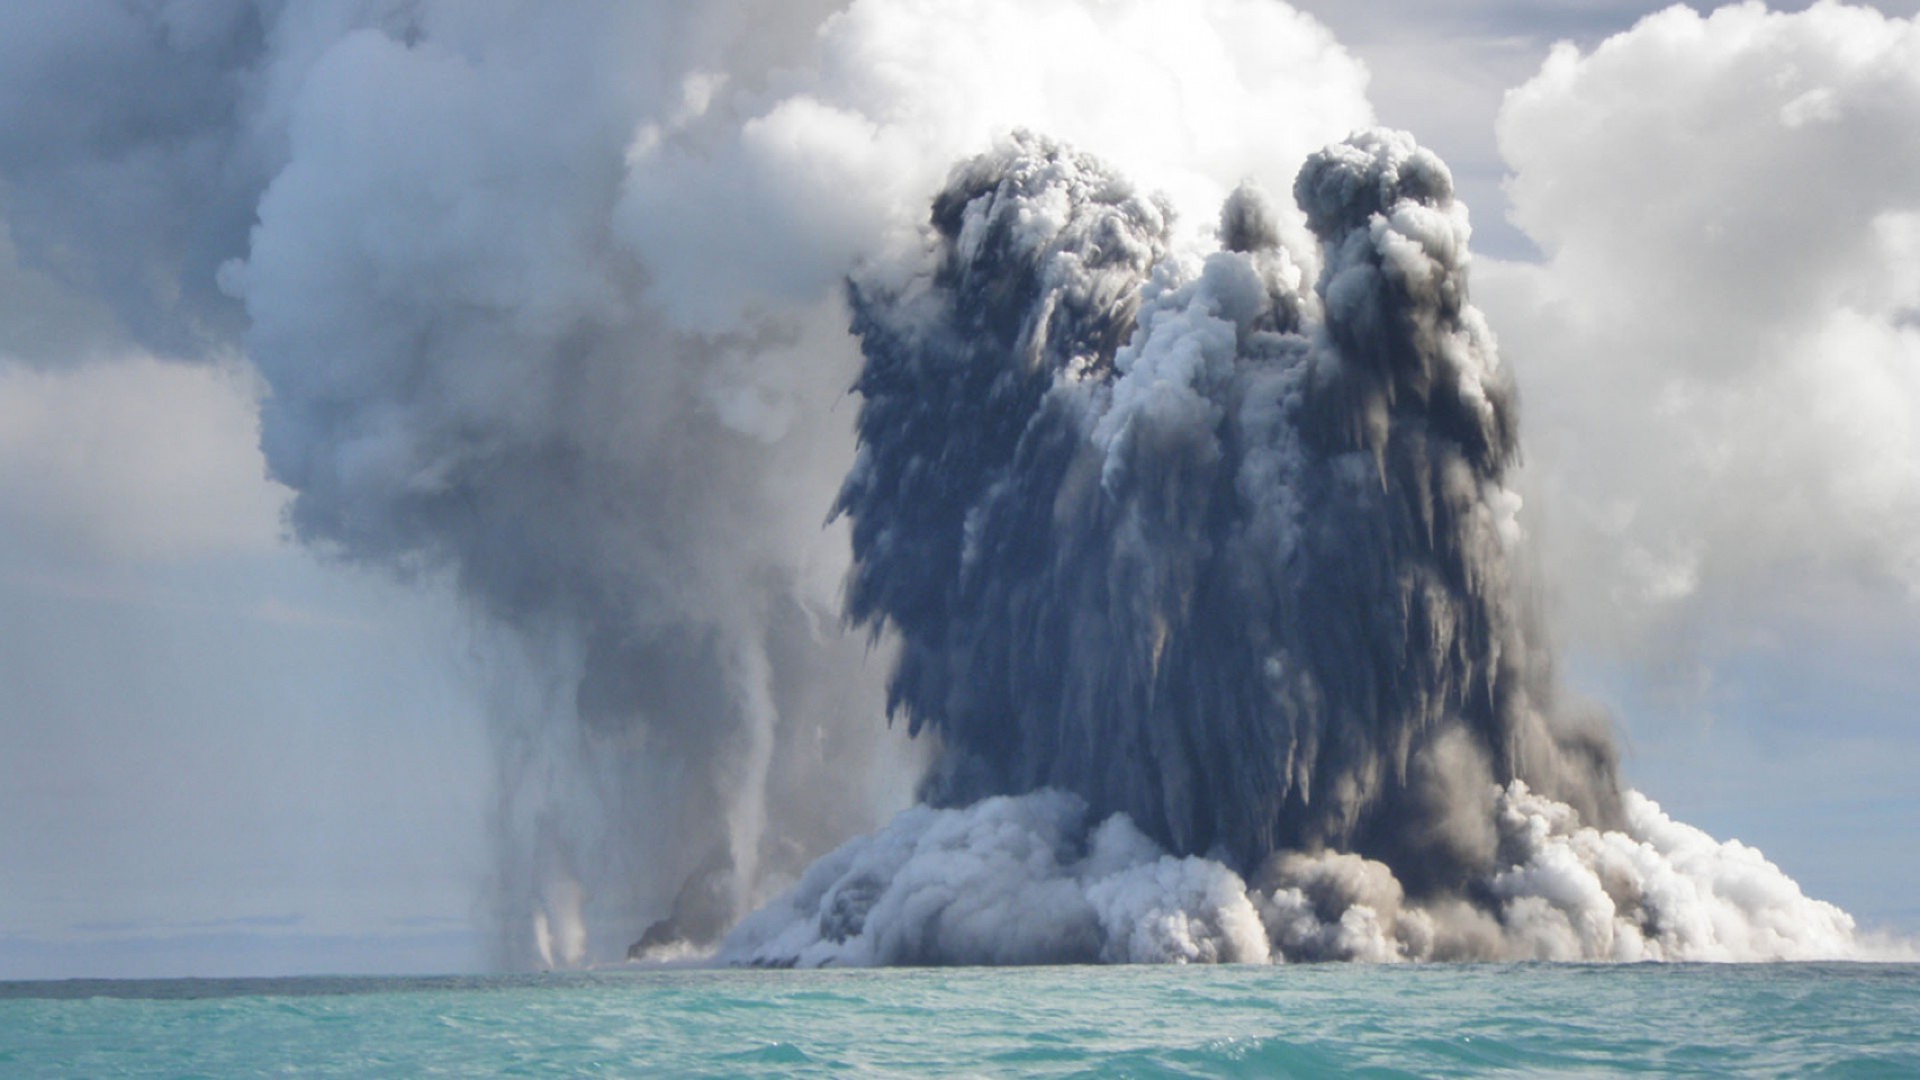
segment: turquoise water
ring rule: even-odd
[[[0,983],[0,1077],[390,1076],[1177,1076],[1740,1075],[1920,1077],[1920,965],[1602,966],[1541,965],[1329,967],[959,969],[855,971],[642,971],[542,977]]]

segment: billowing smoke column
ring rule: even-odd
[[[933,205],[927,249],[918,265],[868,268],[851,285],[854,326],[865,352],[859,455],[836,505],[854,524],[850,616],[902,641],[888,704],[943,745],[922,808],[818,864],[793,892],[737,930],[722,955],[752,963],[1009,962],[1469,957],[1716,958],[1844,953],[1852,947],[1849,921],[1734,845],[1723,850],[1617,786],[1606,732],[1553,707],[1550,672],[1516,596],[1517,499],[1501,483],[1516,450],[1514,390],[1466,293],[1467,227],[1444,165],[1400,133],[1366,132],[1310,158],[1294,188],[1319,250],[1289,251],[1277,214],[1255,188],[1236,190],[1220,216],[1221,250],[1201,260],[1170,257],[1169,210],[1084,154],[1028,134],[960,167]]]
[[[1152,835],[1183,853],[1221,849],[1243,864],[1279,847],[1359,847],[1452,883],[1492,857],[1484,836],[1460,835],[1442,812],[1496,777],[1532,776],[1604,821],[1616,818],[1608,747],[1547,725],[1506,562],[1515,500],[1500,484],[1515,449],[1512,392],[1476,312],[1465,304],[1465,231],[1444,165],[1400,135],[1368,134],[1312,158],[1296,190],[1326,257],[1314,295],[1257,190],[1241,188],[1224,209],[1221,251],[1192,273],[1167,260],[1168,213],[1093,161],[1030,137],[964,167],[934,204],[931,266],[906,283],[865,280],[854,287],[855,328],[864,341],[862,453],[838,505],[854,522],[853,618],[899,628],[904,652],[891,686],[892,705],[948,743],[945,799],[1053,785],[1082,793],[1099,812],[1124,811]]]

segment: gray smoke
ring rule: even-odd
[[[501,770],[495,920],[505,931],[501,961],[568,963],[620,955],[628,943],[710,942],[757,899],[761,881],[869,820],[866,764],[879,756],[861,644],[836,632],[831,587],[840,560],[818,521],[846,451],[845,423],[832,409],[852,354],[837,319],[794,315],[698,336],[682,333],[643,297],[647,263],[609,239],[627,180],[626,140],[663,102],[609,52],[641,32],[682,44],[705,19],[645,7],[550,17],[529,7],[474,14],[456,6],[428,12],[413,36],[359,31],[342,38],[309,76],[289,131],[291,157],[263,193],[248,255],[222,272],[252,317],[246,345],[272,390],[261,420],[269,469],[296,492],[289,519],[301,540],[361,561],[445,573],[498,634],[490,664],[519,668],[494,697]],[[770,373],[727,380],[723,372],[751,363]]]
[[[906,236],[948,164],[1025,119],[1116,149],[1171,189],[1213,197],[1228,177],[1292,167],[1305,148],[1367,119],[1363,70],[1314,22],[1269,0],[1139,0],[1090,8],[1079,0],[736,0],[566,5],[456,0],[69,0],[9,5],[0,16],[0,197],[21,259],[111,306],[144,349],[190,361],[249,362],[262,377],[261,443],[273,478],[293,492],[288,531],[322,554],[452,588],[474,614],[477,664],[487,671],[499,773],[494,884],[484,905],[502,964],[583,961],[712,936],[820,851],[907,801],[917,752],[883,733],[880,684],[890,659],[840,626],[838,590],[848,562],[845,525],[820,528],[853,452],[852,405],[840,405],[860,365],[837,284],[855,258]],[[979,64],[1011,47],[1047,63]],[[1256,114],[1269,118],[1260,141],[1239,134]],[[1141,140],[1148,123],[1182,138]]]
[[[77,288],[107,298],[144,347],[174,357],[248,358],[264,382],[260,437],[272,477],[292,490],[287,529],[322,555],[452,587],[474,616],[475,663],[488,677],[498,772],[493,883],[483,905],[501,966],[617,959],[634,940],[708,942],[805,860],[895,807],[912,758],[877,731],[880,662],[839,625],[835,592],[846,561],[844,532],[819,527],[852,447],[846,413],[834,410],[858,363],[841,311],[800,307],[687,334],[647,296],[649,277],[678,253],[639,251],[620,240],[634,132],[683,110],[687,72],[714,69],[750,86],[804,45],[832,4],[483,5],[412,0],[348,4],[170,0],[148,4],[25,4],[0,15],[0,160],[9,225],[23,256]]]

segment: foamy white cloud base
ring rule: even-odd
[[[1811,897],[1758,851],[1737,841],[1722,842],[1667,816],[1654,801],[1629,791],[1625,829],[1606,832],[1581,824],[1575,811],[1514,783],[1497,795],[1497,826],[1506,868],[1476,886],[1492,901],[1484,908],[1453,899],[1429,906],[1409,897],[1385,864],[1340,852],[1277,854],[1248,881],[1217,860],[1168,855],[1121,814],[1096,822],[1078,797],[1054,790],[988,799],[964,809],[910,808],[877,834],[853,840],[814,864],[797,884],[739,925],[719,949],[720,962],[763,965],[981,964],[1479,960],[1636,961],[1757,961],[1894,959],[1911,955],[1904,945],[1862,937],[1850,915]]]

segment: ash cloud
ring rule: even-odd
[[[1608,746],[1548,721],[1544,664],[1533,653],[1508,569],[1517,500],[1501,483],[1515,447],[1510,385],[1479,316],[1465,301],[1466,230],[1443,165],[1400,134],[1371,132],[1310,158],[1295,188],[1319,251],[1289,253],[1258,194],[1245,189],[1228,200],[1222,228],[1228,248],[1193,266],[1169,258],[1169,212],[1094,160],[1032,135],[962,167],[932,206],[933,251],[905,283],[893,268],[853,284],[854,325],[863,342],[861,453],[837,504],[853,523],[852,618],[898,631],[902,647],[889,698],[914,729],[933,728],[946,746],[935,794],[942,802],[1053,785],[1082,794],[1099,813],[1124,812],[1156,839],[1187,855],[1220,849],[1245,865],[1276,849],[1331,846],[1396,854],[1404,872],[1452,885],[1487,868],[1484,837],[1451,834],[1447,814],[1461,779],[1530,777],[1604,823],[1618,816]],[[1301,264],[1322,266],[1309,287]]]
[[[1257,188],[1235,190],[1220,213],[1220,250],[1199,260],[1171,255],[1169,211],[1094,158],[1028,133],[958,167],[932,205],[925,250],[914,264],[868,267],[849,284],[862,349],[860,452],[836,507],[853,522],[849,615],[901,640],[888,707],[941,741],[922,806],[817,863],[794,889],[741,924],[720,957],[756,964],[1369,961],[1448,959],[1794,959],[1872,955],[1841,910],[1812,899],[1756,853],[1677,824],[1619,782],[1604,724],[1556,703],[1550,659],[1521,600],[1518,500],[1504,482],[1518,447],[1513,389],[1483,319],[1467,300],[1467,223],[1444,165],[1402,133],[1372,130],[1309,157],[1293,188],[1317,249],[1290,250]]]

